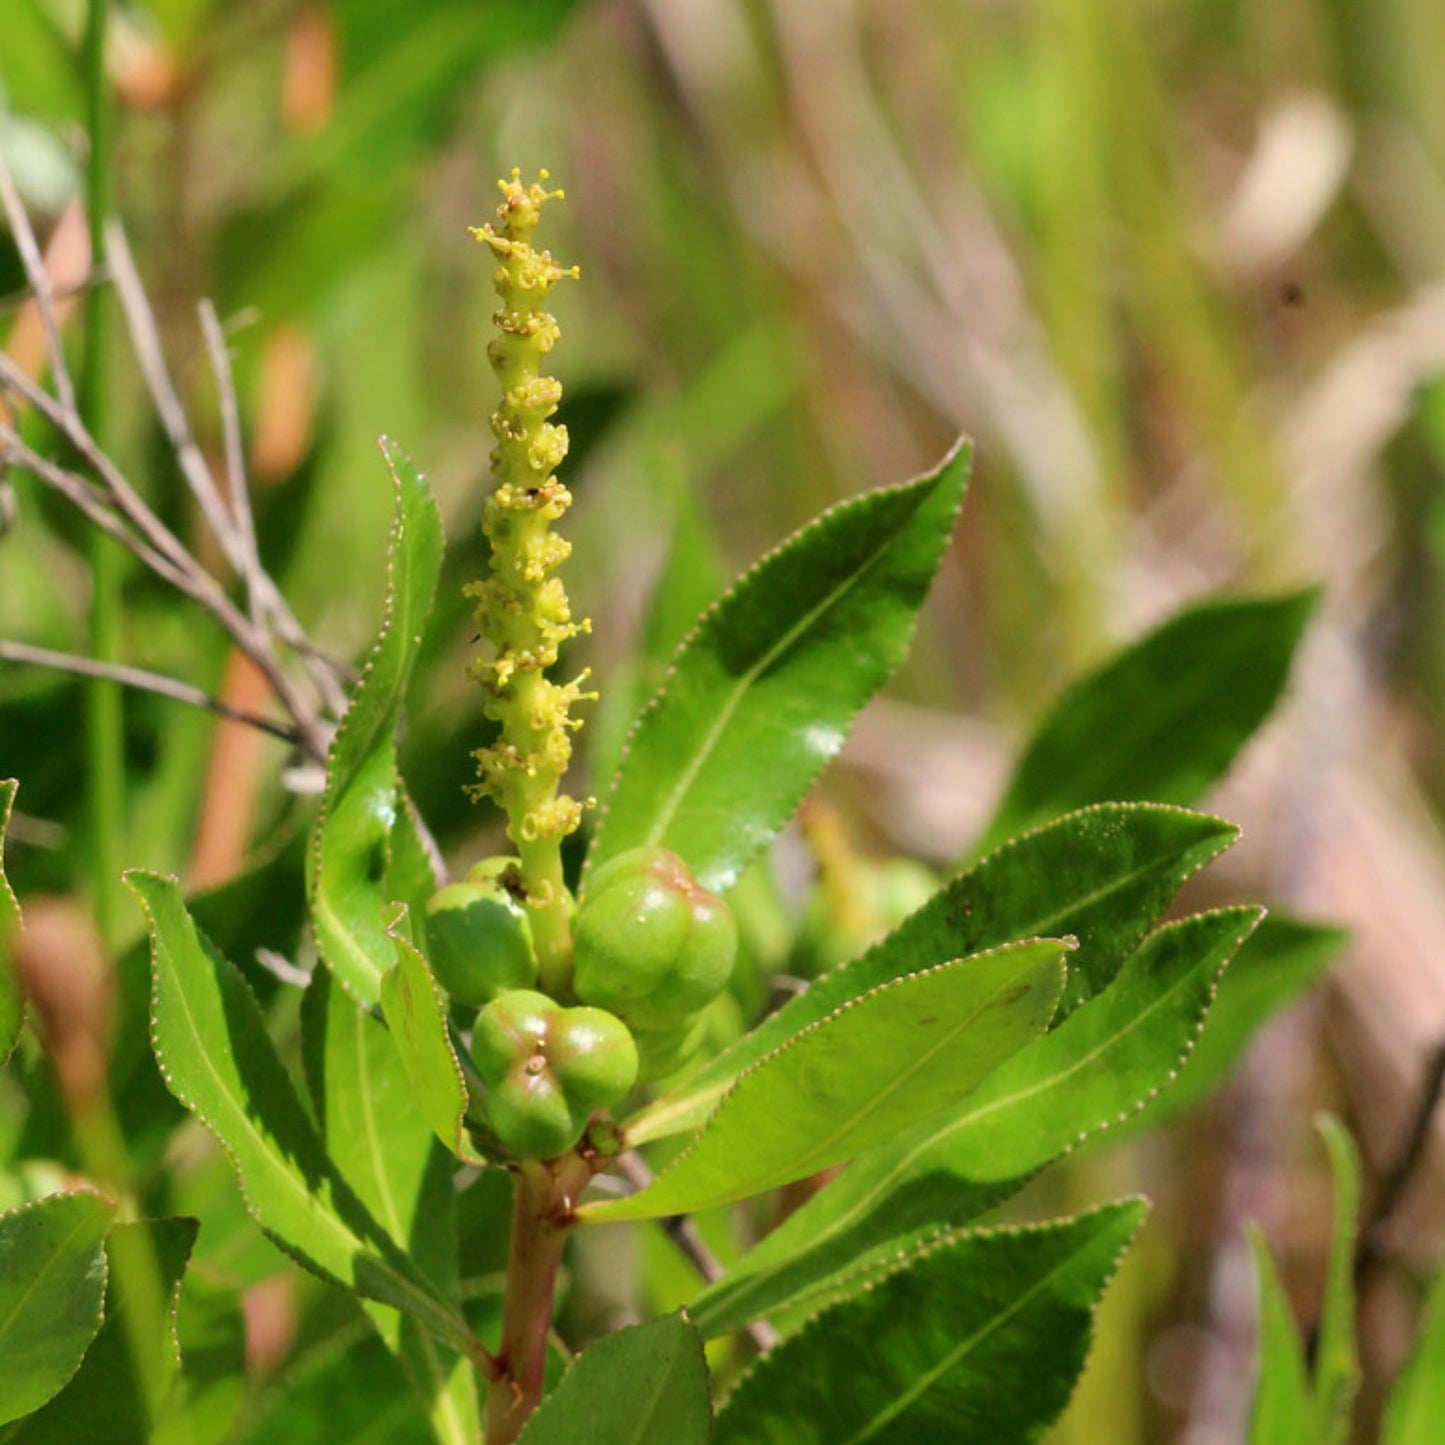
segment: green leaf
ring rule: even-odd
[[[199,1226],[194,1219],[172,1219],[113,1225],[105,1244],[109,1265],[104,1322],[76,1374],[55,1398],[6,1437],[7,1445],[129,1445],[150,1440],[157,1416],[180,1365],[175,1329],[175,1314],[180,1284]],[[147,1271],[164,1312],[156,1319],[127,1321],[126,1314],[132,1307],[126,1285],[140,1271]],[[142,1371],[137,1370],[133,1348],[138,1335],[148,1354]]]
[[[1271,913],[1243,943],[1221,979],[1208,1024],[1175,1084],[1147,1104],[1125,1127],[1125,1134],[1151,1129],[1190,1110],[1210,1095],[1229,1074],[1260,1025],[1316,981],[1346,938],[1344,931]]]
[[[285,1371],[262,1396],[237,1432],[226,1437],[237,1445],[436,1445],[436,1439],[395,1363],[368,1328],[360,1324],[332,1335]]]
[[[75,1373],[101,1325],[107,1270],[103,1241],[116,1209],[112,1202],[91,1192],[54,1194],[0,1216],[0,1390],[0,1424],[21,1418],[55,1396]]]
[[[1197,1037],[1221,972],[1258,918],[1258,909],[1235,909],[1200,915],[1161,928],[1138,947],[1109,990],[1007,1061],[948,1118],[923,1122],[861,1158],[814,1196],[693,1302],[689,1313],[706,1336],[720,1334],[793,1302],[862,1288],[871,1271],[947,1227],[958,1227],[1011,1193],[1025,1177],[1131,1111],[1174,1077]]]
[[[761,1361],[743,1380],[718,1417],[717,1445],[914,1445],[920,1441],[985,1441],[992,1445],[1032,1442],[1066,1405],[1092,1340],[1094,1309],[1146,1213],[1143,1201],[1126,1199],[1070,1220],[1016,1229],[970,1233],[924,1253],[865,1293],[826,1310]]]
[[[1311,590],[1258,599],[1217,599],[1186,609],[1076,682],[1056,702],[1034,734],[1018,764],[981,847],[987,847],[1021,829],[1094,801],[1131,799],[1191,804],[1226,771],[1236,754],[1273,708],[1287,679],[1292,657],[1319,595]]]
[[[328,755],[326,788],[308,860],[308,886],[318,947],[340,983],[368,1006],[379,1003],[381,976],[393,965],[394,949],[384,930],[387,905],[395,901],[417,903],[416,849],[393,838],[400,819],[415,830],[396,772],[396,726],[434,596],[444,546],[440,518],[423,476],[391,441],[381,443],[396,491],[396,507],[388,552],[387,598],[383,624]]]
[[[788,819],[826,764],[841,748],[854,715],[903,661],[920,608],[948,541],[963,493],[970,452],[963,443],[933,472],[904,486],[880,490],[835,506],[756,565],[702,618],[678,652],[664,686],[638,719],[588,856],[589,868],[635,846],[665,845],[687,860],[701,884],[717,892],[727,887]]]
[[[521,1436],[521,1445],[642,1445],[708,1445],[712,1437],[712,1417],[707,1366],[699,1333],[682,1317],[670,1315],[607,1335],[582,1353],[528,1423]]]
[[[394,944],[397,962],[381,980],[381,1005],[395,1048],[411,1085],[413,1104],[444,1145],[456,1156],[474,1163],[486,1162],[471,1146],[463,1123],[468,1104],[465,1078],[451,1041],[442,992],[421,952],[400,932],[406,918],[404,907],[393,916],[387,932]]]
[[[387,1028],[334,983],[323,966],[314,973],[303,1004],[303,1053],[324,1147],[336,1168],[392,1239],[449,1301],[457,1298],[457,1250],[455,1164],[419,1111],[395,1041]],[[387,1345],[402,1361],[443,1442],[474,1442],[481,1429],[471,1365],[412,1326],[407,1318],[383,1305],[367,1301],[367,1311]]]
[[[1049,1025],[1063,983],[1065,943],[1035,939],[947,964],[880,985],[797,1035],[741,1076],[691,1147],[647,1188],[627,1198],[583,1206],[583,1219],[650,1218],[693,1211],[756,1194],[826,1168],[896,1135],[901,1128],[952,1107],[1003,1062]]]
[[[1350,1435],[1352,1407],[1361,1380],[1356,1343],[1356,1299],[1353,1275],[1361,1190],[1361,1173],[1358,1155],[1348,1132],[1338,1120],[1326,1114],[1317,1121],[1328,1152],[1334,1187],[1334,1225],[1314,1364],[1316,1415],[1319,1422],[1318,1437],[1323,1445],[1344,1445]]]
[[[465,1350],[472,1340],[460,1316],[398,1248],[332,1166],[271,1041],[254,997],[236,970],[207,943],[187,914],[177,880],[133,870],[126,879],[146,914],[153,943],[152,1032],[157,1058],[171,1091],[214,1134],[232,1160],[251,1216],[281,1248],[317,1273],[359,1294],[416,1315],[441,1337]]]
[[[1249,1426],[1249,1445],[1322,1445],[1314,1429],[1314,1413],[1302,1346],[1287,1299],[1266,1242],[1256,1228],[1250,1227],[1250,1241],[1255,1260],[1260,1300],[1259,1375]]]
[[[23,1001],[10,956],[10,935],[20,927],[21,916],[18,902],[6,879],[4,868],[4,843],[6,830],[18,786],[15,780],[2,780],[0,784],[0,1065],[5,1062],[19,1037],[24,1015]]]
[[[1436,1445],[1441,1420],[1445,1418],[1445,1271],[1437,1276],[1424,1309],[1415,1350],[1396,1380],[1386,1405],[1381,1438],[1382,1445]]]
[[[1080,945],[1070,957],[1064,1005],[1099,992],[1166,907],[1181,883],[1233,842],[1239,830],[1216,818],[1157,804],[1118,804],[1086,808],[1006,844],[959,875],[897,929],[857,959],[830,972],[674,1090],[643,1110],[625,1125],[630,1142],[640,1143],[699,1126],[736,1075],[793,1035],[864,991],[896,977],[1021,938],[1074,936]]]

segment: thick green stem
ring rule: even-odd
[[[119,905],[121,829],[124,811],[124,739],[121,689],[111,682],[88,683],[85,696],[86,826],[94,911],[102,936],[110,943],[116,942]],[[108,0],[89,0],[83,55],[90,143],[86,182],[92,268],[104,264],[104,225],[111,206],[112,117],[105,68],[105,42],[108,20]],[[84,312],[84,346],[78,384],[78,408],[92,436],[103,444],[108,426],[106,371],[111,313],[108,289],[96,286],[87,290]],[[96,528],[89,535],[89,556],[92,584],[89,642],[92,657],[105,662],[118,662],[120,650],[122,556],[118,545]]]
[[[592,1174],[591,1166],[575,1153],[546,1164],[530,1160],[517,1170],[501,1343],[494,1359],[499,1370],[489,1384],[486,1424],[486,1445],[513,1445],[541,1399],[557,1277],[568,1231],[573,1223],[575,1198]]]

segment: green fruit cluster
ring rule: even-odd
[[[487,1118],[499,1141],[521,1157],[552,1158],[573,1146],[581,1136],[592,1113],[615,1102],[631,1088],[638,1071],[638,1050],[625,1024],[604,1010],[587,1007],[565,1008],[542,993],[514,989],[495,998],[481,1010],[472,1033],[472,1056],[488,1089]]]
[[[643,1079],[670,1074],[684,1063],[699,1039],[698,1016],[728,985],[737,951],[737,927],[727,904],[697,883],[687,865],[668,849],[639,848],[619,855],[598,868],[589,878],[574,930],[574,989],[579,1000],[609,1010],[626,1023],[637,1039]]]

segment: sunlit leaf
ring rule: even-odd
[[[689,1212],[760,1192],[829,1167],[891,1137],[907,1125],[952,1107],[1049,1024],[1062,986],[1065,944],[1037,939],[974,956],[881,985],[794,1037],[741,1077],[691,1147],[647,1188],[625,1199],[584,1206],[581,1216],[594,1219],[647,1218]]]
[[[1445,1415],[1445,1271],[1435,1281],[1422,1314],[1418,1338],[1414,1351],[1392,1388],[1385,1412],[1381,1437],[1382,1445],[1434,1445]]]
[[[152,940],[154,1046],[169,1087],[220,1141],[234,1164],[250,1214],[281,1247],[319,1274],[364,1295],[416,1315],[436,1332],[465,1350],[471,1338],[459,1316],[393,1242],[331,1164],[270,1039],[253,995],[235,969],[210,947],[187,914],[177,881],[134,871],[126,879],[146,913]]]
[[[381,977],[394,963],[394,951],[385,931],[386,906],[395,901],[422,902],[407,890],[413,886],[415,849],[402,850],[406,877],[393,876],[397,855],[392,836],[407,806],[396,774],[396,726],[434,595],[443,547],[440,517],[424,478],[395,444],[383,441],[383,451],[395,485],[397,501],[389,547],[387,600],[383,624],[328,755],[326,790],[308,861],[308,884],[318,947],[339,981],[366,1005],[379,1003]]]
[[[1130,1114],[1141,1101],[1168,1084],[1194,1045],[1221,971],[1259,917],[1256,909],[1235,909],[1202,915],[1160,928],[1128,959],[1111,988],[1003,1064],[951,1114],[903,1129],[897,1139],[870,1151],[805,1203],[690,1305],[691,1316],[707,1336],[721,1333],[794,1301],[861,1287],[872,1271],[945,1228],[963,1225],[1018,1187],[1019,1182],[1091,1134]]]
[[[970,1233],[922,1254],[863,1293],[822,1313],[766,1357],[745,1377],[718,1416],[717,1445],[914,1445],[920,1441],[987,1441],[991,1445],[1025,1445],[1064,1409],[1089,1350],[1096,1306],[1145,1214],[1144,1202],[1128,1199],[1071,1219],[1026,1228]]]
[[[643,844],[668,847],[687,860],[701,883],[716,891],[727,887],[788,819],[828,761],[840,750],[855,714],[903,661],[921,607],[948,541],[963,493],[970,454],[965,444],[923,479],[871,493],[834,507],[757,564],[708,612],[677,653],[664,686],[638,720],[590,849],[588,867]]]
[[[1358,1153],[1345,1127],[1333,1116],[1322,1116],[1317,1122],[1329,1156],[1333,1186],[1333,1226],[1324,1295],[1314,1359],[1314,1388],[1320,1440],[1326,1445],[1343,1445],[1350,1437],[1352,1409],[1361,1378],[1356,1340],[1355,1252],[1361,1192],[1361,1173]]]
[[[1257,1387],[1250,1418],[1249,1445],[1325,1445],[1315,1433],[1313,1405],[1302,1345],[1283,1287],[1280,1282],[1267,1244],[1258,1232],[1252,1229],[1250,1238],[1258,1279],[1260,1314]]]
[[[15,780],[0,781],[0,1065],[8,1057],[18,1039],[24,1016],[23,1001],[10,957],[10,936],[20,926],[20,908],[4,872],[4,839],[17,788]]]
[[[726,1051],[626,1123],[629,1139],[638,1143],[697,1127],[738,1074],[797,1032],[878,983],[1021,938],[1073,936],[1079,947],[1070,957],[1064,1004],[1091,996],[1104,987],[1173,897],[1180,884],[1233,842],[1239,830],[1219,819],[1168,806],[1124,804],[1087,808],[1010,842],[966,870],[888,936],[857,959],[831,971]]]

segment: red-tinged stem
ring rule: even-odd
[[[557,1274],[568,1231],[575,1222],[575,1200],[592,1173],[592,1164],[574,1153],[549,1163],[527,1161],[517,1172],[501,1342],[495,1358],[498,1371],[489,1384],[486,1429],[487,1445],[513,1445],[541,1399]]]

